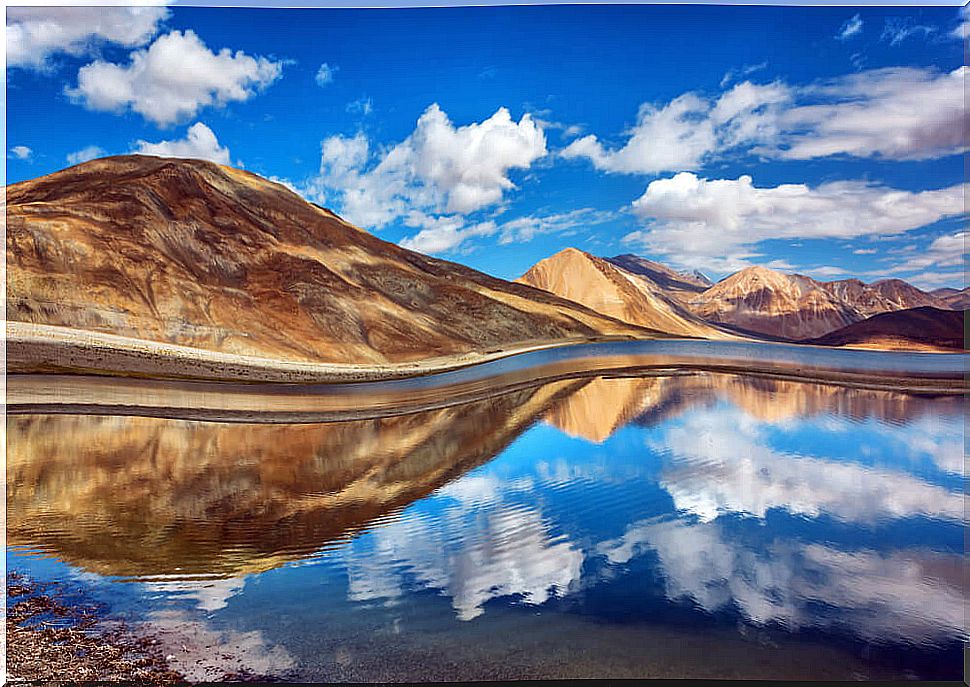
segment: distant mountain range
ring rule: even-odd
[[[723,339],[756,338],[844,345],[953,349],[962,346],[962,329],[952,311],[968,307],[969,290],[940,289],[929,294],[897,278],[867,284],[855,279],[826,282],[752,266],[713,284],[702,273],[681,271],[633,254],[604,258],[570,248],[537,263],[514,283],[498,279],[458,264],[425,256],[380,239],[277,184],[247,172],[202,161],[120,155],[96,160],[7,187],[7,313],[9,321],[193,347],[230,355],[367,366],[501,352],[557,343],[665,336]]]
[[[970,300],[970,290],[943,289],[929,293],[898,279],[886,279],[867,284],[857,279],[822,282],[800,274],[789,274],[759,266],[748,267],[712,285],[703,275],[680,272],[656,262],[630,254],[602,259],[568,248],[536,264],[519,280],[549,291],[615,317],[679,335],[694,335],[709,338],[729,338],[731,334],[798,342],[894,348],[943,349],[962,348],[962,324],[957,329],[952,310],[964,310]],[[940,323],[924,336],[907,323],[931,321],[935,316]],[[847,329],[884,313],[901,313],[893,318],[879,318],[868,325]],[[825,336],[846,330],[845,337]]]

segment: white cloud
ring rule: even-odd
[[[768,62],[767,61],[752,65],[746,65],[739,69],[732,69],[725,73],[720,83],[720,87],[724,88],[737,79],[745,77],[758,71],[764,70],[768,66]]]
[[[194,32],[188,30],[184,32],[174,31],[158,38],[146,49],[132,52],[129,65],[123,66],[99,60],[80,68],[77,87],[65,89],[68,97],[92,110],[122,112],[129,109],[160,125],[168,125],[193,116],[203,107],[224,105],[234,101],[245,101],[277,79],[281,75],[282,64],[262,57],[254,57],[224,48],[217,53],[210,51]]]
[[[837,155],[918,161],[967,151],[964,128],[968,120],[963,101],[963,86],[968,68],[962,67],[946,74],[930,68],[888,68],[842,76],[825,82],[796,87],[779,82],[760,85],[745,81],[711,99],[695,93],[684,94],[663,105],[643,104],[623,146],[609,148],[593,133],[574,141],[559,154],[566,158],[586,158],[598,169],[609,172],[648,174],[699,169],[706,163],[732,150],[753,153],[767,158],[808,159]]]
[[[967,40],[970,35],[970,6],[965,6],[960,9],[959,18],[961,19],[959,25],[949,34],[954,38],[961,40]]]
[[[347,113],[351,114],[367,116],[373,112],[373,100],[369,97],[363,97],[350,102],[346,105],[345,109]]]
[[[71,165],[79,164],[105,155],[106,151],[100,147],[95,145],[91,145],[71,153],[66,156],[67,162]]]
[[[756,85],[746,81],[736,85],[713,101],[689,92],[660,107],[649,104],[641,105],[636,124],[629,132],[629,138],[622,148],[607,150],[595,135],[588,135],[573,142],[560,153],[565,158],[588,158],[596,168],[609,172],[654,174],[659,172],[699,168],[716,149],[773,140],[776,134],[773,122],[777,116],[776,111],[791,98],[788,88],[781,84]]]
[[[900,234],[963,213],[963,187],[959,186],[913,193],[856,181],[829,182],[813,188],[803,184],[789,184],[758,189],[748,175],[735,179],[706,180],[686,171],[671,177],[652,181],[642,196],[633,202],[633,212],[647,224],[647,228],[627,235],[626,242],[641,243],[655,253],[671,257],[682,264],[724,272],[744,267],[750,258],[758,256],[753,247],[761,240],[771,239],[837,238],[846,239],[864,236]]]
[[[836,266],[826,265],[805,270],[812,276],[824,278],[841,276],[847,274],[847,270]]]
[[[863,24],[860,14],[856,14],[845,22],[844,22],[837,33],[836,38],[841,41],[844,41],[859,34],[862,30]]]
[[[853,254],[858,255],[870,255],[878,253],[878,249],[857,249],[853,250]]]
[[[322,63],[319,68],[315,76],[315,80],[318,86],[323,87],[333,82],[334,75],[338,68],[327,63]]]
[[[566,212],[547,215],[527,215],[502,223],[498,228],[500,235],[499,244],[521,243],[529,241],[538,235],[568,232],[581,228],[588,228],[606,223],[615,219],[617,213],[606,211],[601,211],[590,208],[583,208]]]
[[[230,154],[228,149],[220,145],[214,132],[203,123],[197,122],[187,129],[186,138],[174,140],[165,140],[153,143],[142,140],[137,141],[135,152],[150,155],[165,157],[194,158],[207,160],[224,165],[230,164]]]
[[[10,148],[10,154],[7,156],[20,160],[26,160],[31,158],[33,154],[31,147],[19,145]]]
[[[466,240],[475,237],[494,235],[497,229],[494,221],[486,221],[466,227],[463,217],[457,215],[432,217],[416,211],[409,214],[404,221],[407,227],[420,228],[419,233],[401,240],[400,245],[405,248],[425,253],[443,253],[455,250]]]
[[[899,18],[897,17],[886,18],[882,34],[880,38],[884,41],[888,41],[892,45],[896,45],[910,37],[920,34],[925,37],[936,31],[936,27],[915,24],[912,17]]]
[[[412,225],[435,230],[436,234],[426,234],[424,241],[436,235],[435,243],[441,245],[440,236],[458,229],[452,216],[463,216],[501,202],[505,193],[516,188],[509,176],[510,170],[527,168],[546,152],[545,137],[541,129],[527,113],[516,123],[504,107],[484,121],[456,127],[436,104],[432,104],[419,118],[415,130],[404,141],[372,153],[372,147],[363,132],[351,137],[333,136],[322,141],[320,175],[311,185],[311,193],[317,200],[335,202],[345,217],[361,226],[378,229],[398,219],[411,218]]]
[[[170,14],[166,8],[145,6],[119,7],[7,7],[6,48],[7,67],[42,69],[47,66],[51,57],[57,54],[76,56],[88,54],[100,43],[115,43],[125,47],[137,47],[146,44],[158,30],[158,25]]]
[[[860,157],[879,157],[898,160],[920,160],[960,153],[968,150],[964,130],[968,120],[963,99],[964,82],[968,72],[965,66],[948,73],[918,68],[896,68],[873,70],[843,77],[805,90],[805,95],[817,98],[824,102],[792,108],[782,114],[779,121],[779,144],[773,148],[763,148],[760,152],[785,159],[808,159],[836,155]]]
[[[964,231],[937,237],[931,243],[923,252],[900,263],[888,270],[887,273],[893,274],[943,268],[963,267],[967,257],[967,244],[968,234]]]
[[[491,220],[470,224],[460,215],[432,217],[420,212],[411,212],[404,219],[405,226],[422,229],[418,233],[399,242],[402,247],[427,253],[443,253],[457,250],[466,240],[477,237],[499,235],[499,245],[529,242],[537,235],[574,232],[579,229],[595,226],[614,220],[616,213],[588,208],[583,208],[566,212],[546,215],[527,215],[501,223]]]

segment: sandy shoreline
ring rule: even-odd
[[[533,342],[519,347],[492,351],[430,358],[420,361],[381,365],[367,365],[301,362],[232,354],[63,327],[6,321],[7,374],[32,373],[105,374],[156,379],[183,379],[264,383],[341,383],[374,382],[429,375],[458,369],[528,352],[580,344],[614,341],[629,341],[629,337],[602,337]]]
[[[964,373],[926,374],[824,368],[786,360],[782,354],[778,360],[650,353],[564,356],[491,374],[476,374],[474,366],[523,353],[591,342],[548,342],[518,349],[383,366],[311,364],[231,355],[61,328],[10,322],[7,326],[8,342],[7,410],[9,414],[54,413],[151,416],[203,421],[289,423],[369,419],[450,407],[558,381],[606,376],[662,376],[705,373],[732,374],[821,383],[876,390],[953,395],[966,393],[970,387]],[[438,373],[465,369],[472,373],[437,378]]]

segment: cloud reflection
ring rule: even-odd
[[[778,539],[766,547],[749,545],[727,535],[717,522],[669,520],[634,522],[621,537],[603,543],[597,550],[615,565],[624,564],[651,549],[658,554],[667,597],[673,601],[689,599],[708,612],[723,611],[734,603],[747,620],[758,625],[777,623],[791,631],[809,627],[842,627],[870,641],[900,640],[925,642],[965,635],[963,613],[966,596],[962,578],[963,560],[958,556],[916,551],[881,553],[872,550],[840,551],[826,545]]]
[[[349,581],[349,595],[354,601],[392,600],[405,596],[408,590],[407,578],[411,576],[420,587],[433,589],[450,598],[458,620],[470,620],[482,615],[485,602],[495,598],[513,596],[528,604],[542,604],[552,597],[566,594],[578,585],[584,553],[562,535],[552,535],[548,522],[536,508],[503,499],[511,494],[530,491],[531,483],[504,484],[493,478],[470,475],[440,491],[438,498],[454,502],[439,513],[421,513],[392,522],[348,546],[344,553]]]

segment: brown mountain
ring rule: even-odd
[[[883,313],[806,342],[819,345],[908,350],[940,350],[959,351],[964,349],[965,339],[965,319],[967,311],[946,310],[925,306],[912,309]]]
[[[424,256],[379,239],[283,187],[247,172],[202,161],[121,155],[97,160],[7,187],[7,314],[10,321],[75,328],[235,354],[266,356],[288,360],[370,364],[407,361],[562,340],[608,336],[649,337],[654,333],[617,321],[527,285],[509,283],[456,264]]]
[[[819,283],[820,287],[853,307],[866,317],[883,312],[899,309],[895,303],[885,296],[878,290],[857,279],[846,279]]]
[[[701,320],[650,280],[632,273],[606,260],[573,248],[567,248],[537,263],[516,281],[539,288],[588,307],[595,311],[630,323],[680,336],[715,338],[728,338],[732,336]]]
[[[721,323],[757,333],[792,339],[799,339],[815,337],[863,319],[863,315],[856,309],[825,289],[819,282],[802,275],[788,275],[763,267],[749,267],[730,276],[689,300],[688,305],[695,314],[711,322]]]
[[[894,310],[908,309],[926,306],[943,309],[947,307],[944,302],[932,295],[900,279],[883,279],[870,284],[870,288],[876,291],[894,305]]]
[[[953,288],[942,288],[931,291],[930,294],[939,300],[948,307],[955,310],[964,310],[970,308],[970,288],[966,288],[961,290]]]
[[[630,273],[646,277],[663,290],[674,295],[691,294],[701,292],[712,286],[712,282],[699,272],[678,272],[667,266],[633,254],[625,254],[605,259]]]
[[[10,543],[39,548],[88,571],[119,576],[193,575],[235,575],[269,569],[311,554],[332,541],[346,538],[390,512],[401,508],[491,459],[567,394],[583,385],[583,381],[563,381],[449,408],[371,420],[287,425],[182,421],[162,418],[83,415],[12,415],[8,423],[10,439],[7,461],[8,536]],[[68,437],[72,450],[63,450]]]

